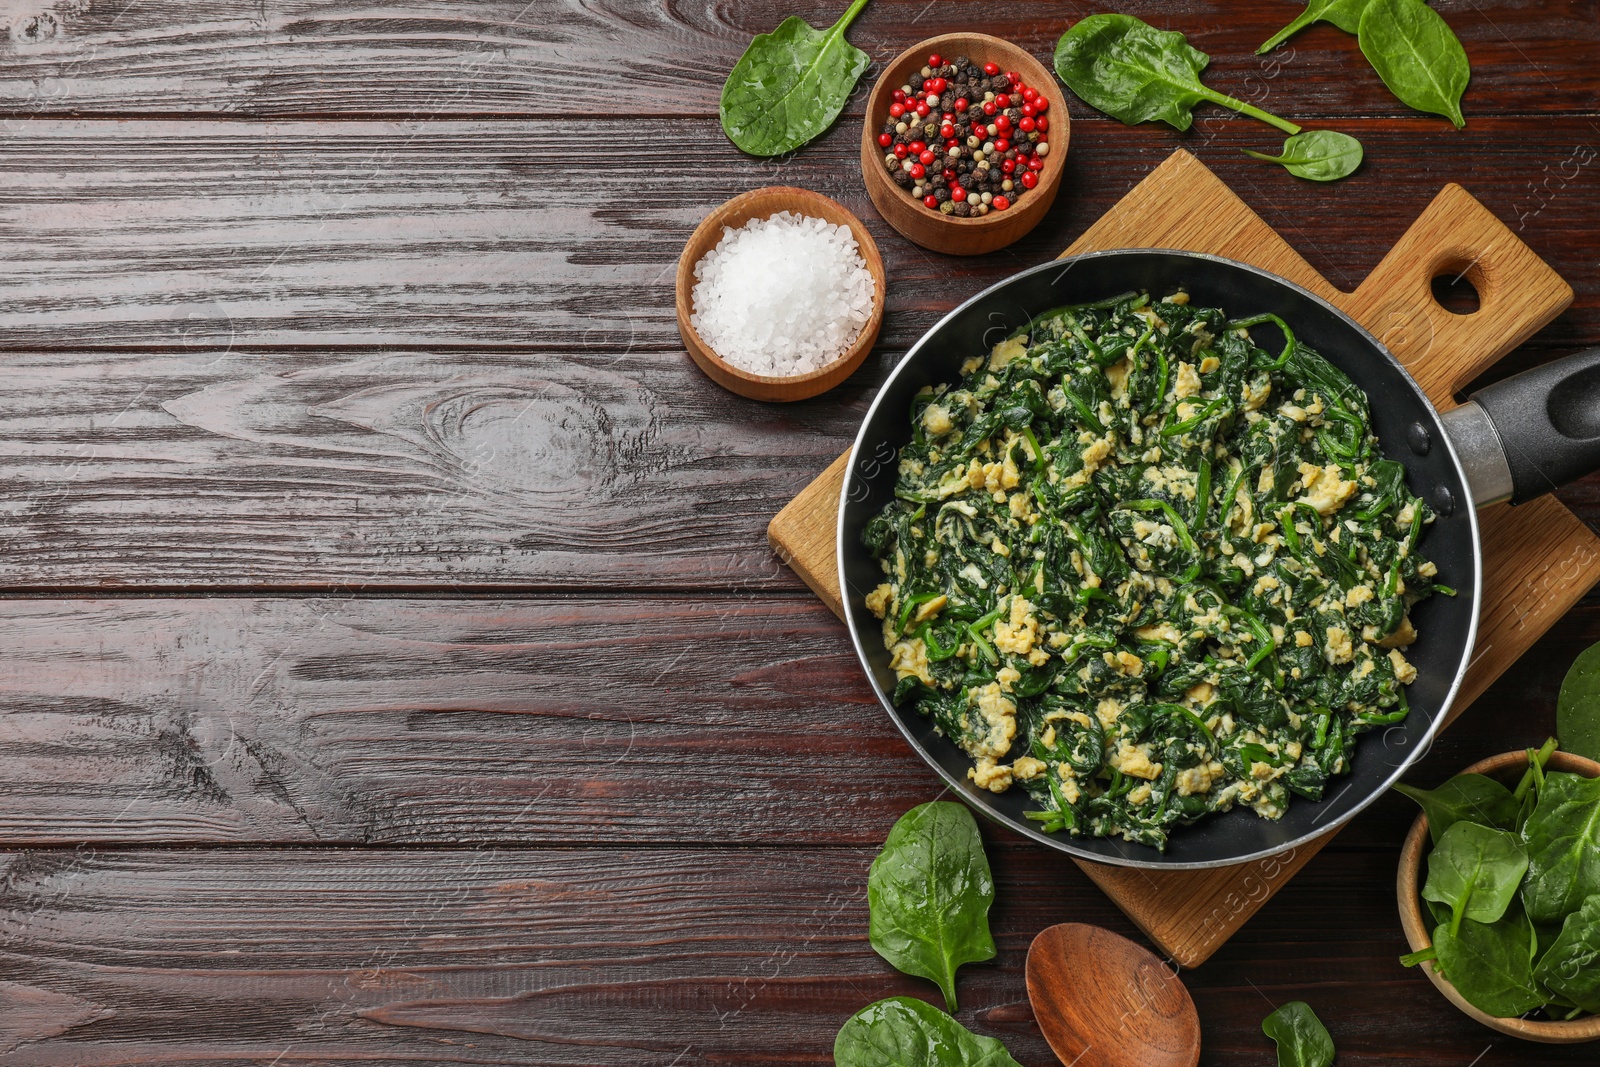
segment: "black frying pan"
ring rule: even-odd
[[[1233,864],[1288,850],[1350,819],[1389,787],[1427,749],[1443,721],[1471,658],[1481,597],[1481,549],[1475,507],[1507,499],[1520,503],[1600,466],[1600,349],[1526,372],[1475,394],[1472,401],[1442,417],[1403,367],[1373,336],[1337,308],[1292,282],[1251,266],[1209,255],[1169,250],[1114,250],[1053,261],[1015,275],[957,307],[913,346],[878,394],[860,431],[841,495],[838,551],[841,590],[853,642],[880,701],[914,748],[972,806],[1029,838],[1083,858],[1131,866],[1195,868]],[[1030,802],[1021,788],[999,795],[975,788],[965,779],[971,760],[913,708],[895,709],[888,696],[895,682],[877,620],[865,606],[863,596],[881,581],[881,569],[860,544],[862,526],[892,498],[898,449],[910,438],[910,402],[920,387],[958,380],[959,366],[1048,309],[1145,289],[1156,300],[1182,287],[1199,306],[1221,307],[1233,319],[1272,312],[1291,325],[1298,339],[1324,355],[1366,391],[1383,453],[1406,464],[1411,488],[1433,505],[1439,517],[1424,535],[1425,550],[1457,597],[1433,596],[1412,611],[1421,638],[1406,651],[1419,676],[1407,690],[1411,713],[1404,723],[1365,735],[1355,747],[1352,774],[1332,781],[1322,802],[1294,797],[1284,818],[1271,822],[1242,807],[1172,832],[1166,853],[1118,840],[1043,834],[1022,816]]]

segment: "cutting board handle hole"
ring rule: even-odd
[[[1476,272],[1476,265],[1446,265],[1431,279],[1431,292],[1434,299],[1445,310],[1458,315],[1468,315],[1477,312],[1480,307],[1480,295],[1473,276]]]

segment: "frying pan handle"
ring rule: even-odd
[[[1600,349],[1591,349],[1526,371],[1474,392],[1466,404],[1446,415],[1446,424],[1467,468],[1475,498],[1505,498],[1507,487],[1512,504],[1524,503],[1600,468]],[[1510,484],[1500,481],[1486,437],[1497,438]],[[1488,493],[1483,492],[1486,472],[1491,485]]]

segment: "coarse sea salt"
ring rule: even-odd
[[[847,352],[871,317],[875,284],[849,227],[786,211],[765,219],[752,219],[740,228],[725,227],[720,242],[694,266],[693,312],[689,321],[699,336],[721,359],[749,373],[777,377],[797,376],[824,368]]]

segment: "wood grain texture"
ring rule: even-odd
[[[804,593],[783,597],[450,599],[434,598],[124,598],[94,601],[0,599],[0,846],[125,847],[157,845],[444,846],[483,843],[503,848],[584,844],[877,846],[903,811],[940,793],[941,786],[874,701],[842,628],[826,608]],[[1542,741],[1553,728],[1556,691],[1566,664],[1600,634],[1600,596],[1569,613],[1463,715],[1412,777],[1431,785],[1478,758]],[[1387,796],[1340,834],[1340,848],[1391,846],[1412,816],[1409,800]],[[1197,922],[1196,943],[1214,942],[1227,907]],[[1198,895],[1209,885],[1197,873],[1184,883]]]
[[[803,599],[748,601],[717,599],[466,601],[309,599],[125,600],[98,602],[0,601],[0,729],[0,840],[37,844],[141,841],[329,844],[494,842],[503,845],[588,842],[747,844],[794,840],[857,845],[880,842],[898,814],[939,790],[877,707],[831,617]],[[822,818],[845,786],[856,816],[840,822]]]
[[[0,110],[19,116],[95,113],[140,114],[341,115],[586,114],[585,93],[618,85],[630,92],[629,108],[645,115],[713,114],[723,77],[754,34],[769,31],[798,7],[775,0],[744,0],[732,5],[502,0],[465,0],[449,4],[352,3],[347,0],[145,0],[137,4],[98,5],[81,0],[40,0],[7,6],[0,17],[7,63],[0,84]],[[1228,4],[1222,0],[1127,0],[1119,9],[1187,33],[1192,44],[1215,57],[1207,81],[1224,91],[1303,118],[1406,114],[1363,62],[1353,37],[1326,26],[1312,28],[1275,54],[1257,58],[1253,50],[1296,13],[1285,3]],[[1583,0],[1502,0],[1491,6],[1464,0],[1441,0],[1440,8],[1463,41],[1474,68],[1466,115],[1553,110],[1592,112],[1600,82],[1586,58],[1600,41],[1591,6]],[[919,38],[980,27],[1048,59],[1059,35],[1081,12],[1061,8],[1042,18],[1030,8],[985,1],[930,7],[925,0],[875,0],[852,27],[851,39],[881,63]],[[821,5],[805,15],[825,27],[838,13]]]
[[[1503,225],[1458,186],[1446,186],[1399,241],[1374,274],[1350,295],[1336,290],[1195,156],[1178,150],[1067,249],[1065,255],[1118,247],[1181,248],[1227,256],[1271,270],[1346,308],[1353,317],[1379,335],[1439,404],[1450,405],[1452,393],[1560,312],[1571,300],[1572,290]],[[1600,579],[1600,539],[1555,500],[1547,498],[1516,509],[1501,507],[1486,515],[1483,527],[1484,583],[1478,644],[1455,716]],[[1079,861],[1086,874],[1111,897],[1149,938],[1186,968],[1201,965],[1331,839],[1331,834],[1265,860],[1202,871],[1150,871]],[[845,469],[838,460],[774,520],[768,531],[782,557],[816,589],[818,576],[837,570],[832,536]],[[1458,322],[1430,296],[1429,281],[1443,269],[1475,276],[1482,289],[1480,310]],[[842,615],[836,582],[819,584],[825,604]]]
[[[24,1067],[94,1067],[142,1064],[395,1063],[658,1067],[739,1063],[828,1063],[834,1034],[851,1012],[889,995],[937,996],[927,981],[896,974],[868,945],[865,885],[870,849],[606,849],[531,852],[247,851],[12,853],[2,855],[5,989],[60,1005],[54,1018],[0,1016],[8,1063]],[[1204,1020],[1205,1066],[1264,1067],[1276,1061],[1259,1022],[1278,1002],[1308,998],[1335,1033],[1342,1067],[1458,1067],[1490,1038],[1395,957],[1403,950],[1391,894],[1367,891],[1394,878],[1393,844],[1385,850],[1327,853],[1272,905],[1276,935],[1238,937],[1207,969],[1182,975]],[[961,970],[962,1022],[1000,1039],[1029,1067],[1054,1062],[1027,1008],[1023,969],[1028,943],[1041,927],[1069,920],[1133,932],[1060,856],[990,845],[998,898],[991,916],[998,956]],[[1548,1049],[1504,1041],[1493,1046],[1495,1064],[1592,1064],[1592,1048]]]
[[[10,588],[511,588],[800,588],[762,542],[761,531],[775,508],[836,454],[840,426],[852,417],[848,397],[791,405],[780,414],[714,387],[681,353],[634,359],[615,352],[261,351],[198,349],[192,352],[9,352],[0,357],[0,464],[8,485],[0,534],[0,584]]]
[[[1352,290],[1445,181],[1459,180],[1580,291],[1576,306],[1490,374],[1600,339],[1600,226],[1594,214],[1600,37],[1590,0],[1437,0],[1475,64],[1464,132],[1405,110],[1369,75],[1349,35],[1317,26],[1269,58],[1249,51],[1299,8],[1288,0],[1130,0],[1125,9],[1175,29],[1215,57],[1207,82],[1288,115],[1360,136],[1369,161],[1351,181],[1316,187],[1238,153],[1278,145],[1269,130],[1203,106],[1192,132],[1126,128],[1078,104],[1063,191],[1039,230],[1003,253],[957,266],[896,239],[870,209],[855,166],[861,92],[832,131],[789,160],[754,162],[729,146],[714,121],[719,82],[750,37],[794,12],[825,26],[843,4],[470,0],[353,5],[342,0],[22,0],[0,5],[0,327],[1,589],[0,844],[57,846],[0,856],[0,1053],[8,1064],[697,1064],[823,1062],[842,1019],[879,995],[934,995],[871,954],[859,892],[872,851],[897,816],[938,787],[869,698],[840,627],[760,543],[763,523],[851,440],[867,402],[900,352],[964,296],[1062,249],[1176,146],[1190,147],[1339,289]],[[1491,1039],[1393,958],[1403,950],[1390,889],[1410,802],[1389,795],[1366,812],[1188,981],[1202,1016],[1208,1066],[1269,1067],[1260,1018],[1284,999],[1310,999],[1336,1033],[1343,1067],[1580,1063],[1589,1059]],[[691,368],[672,327],[670,266],[699,218],[728,196],[785,181],[827,193],[861,215],[881,243],[892,286],[881,345],[829,396],[776,411],[717,391]],[[963,969],[964,1022],[1004,1039],[1028,1067],[1053,1062],[1026,1012],[1021,967],[1028,939],[1050,921],[1136,930],[1072,865],[985,827],[999,887],[996,963]],[[1600,598],[1566,614],[1439,740],[1412,780],[1432,786],[1468,762],[1547,735],[1562,670],[1600,631]],[[1047,58],[1068,12],[1011,4],[873,0],[850,33],[880,63],[919,37],[980,26]],[[1600,519],[1600,477],[1562,493],[1590,522]],[[274,592],[279,598],[146,599],[160,590]],[[351,600],[351,589],[415,594]]]
[[[672,276],[683,244],[710,209],[737,194],[770,184],[793,184],[830,196],[861,217],[883,248],[891,288],[878,350],[851,382],[872,389],[899,353],[959,301],[1026,266],[1054,257],[1176,147],[1190,148],[1338,289],[1353,289],[1449,178],[1464,185],[1584,295],[1576,307],[1536,337],[1541,347],[1573,347],[1600,335],[1600,234],[1587,209],[1600,185],[1600,132],[1588,117],[1541,118],[1539,141],[1529,143],[1526,119],[1484,118],[1461,134],[1424,119],[1364,119],[1348,126],[1367,146],[1361,174],[1330,189],[1311,185],[1239,152],[1271,146],[1246,122],[1198,123],[1190,134],[1077,118],[1061,194],[1042,224],[1015,245],[952,271],[953,260],[906,245],[878,218],[864,189],[850,139],[837,132],[791,159],[762,162],[740,156],[710,117],[675,120],[670,143],[648,141],[624,154],[602,151],[577,169],[551,143],[589,141],[602,148],[634,136],[623,120],[371,122],[139,121],[54,120],[19,124],[5,139],[5,195],[0,202],[0,329],[8,347],[151,347],[183,349],[308,345],[498,347],[606,352],[611,359],[679,355]],[[571,188],[579,170],[609,196]]]

